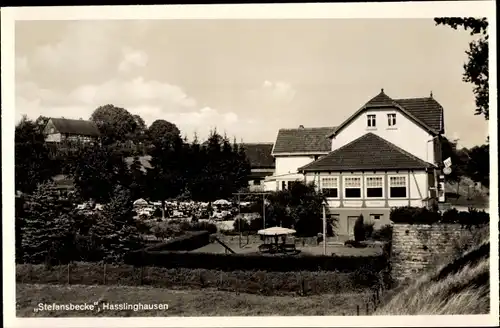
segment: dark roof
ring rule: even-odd
[[[394,104],[394,100],[385,94],[383,89],[381,89],[381,91],[378,95],[374,97],[365,104],[365,107],[377,107],[381,106],[382,107],[386,106],[390,106]]]
[[[80,120],[60,118],[50,118],[56,128],[60,133],[65,133],[69,134],[96,137],[100,136],[100,134],[97,125],[92,121],[84,120]]]
[[[280,129],[273,150],[273,154],[288,153],[328,153],[331,149],[331,140],[327,137],[335,131],[335,127],[300,128],[294,129]]]
[[[274,158],[271,153],[272,153],[273,145],[272,143],[244,143],[240,145],[243,147],[243,148],[252,168],[275,168],[275,163]]]
[[[151,162],[150,164],[151,156],[149,155],[145,155],[147,156],[138,156],[140,164],[141,164],[141,170],[146,171],[147,169],[151,169],[152,167]],[[130,157],[126,157],[125,160],[128,166],[131,166],[134,160],[134,157],[132,156]]]
[[[414,116],[421,121],[426,125],[435,130],[444,133],[444,125],[443,108],[435,99],[431,97],[421,98],[397,99],[394,100],[403,107]]]
[[[299,171],[345,171],[368,170],[414,169],[421,169],[433,166],[423,161],[384,139],[372,133],[367,133],[359,138],[333,151],[327,155],[305,166],[299,168]]]
[[[382,88],[381,92],[370,100],[362,107],[341,124],[330,136],[337,134],[344,127],[361,113],[367,109],[374,108],[394,107],[400,109],[405,114],[418,124],[430,132],[437,134],[438,133],[444,133],[444,125],[443,108],[433,97],[423,98],[393,99],[386,95]]]
[[[262,179],[268,176],[274,175],[273,174],[273,172],[256,172],[252,171],[249,175],[248,178],[251,179]]]

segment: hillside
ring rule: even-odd
[[[447,182],[445,185],[446,198],[446,202],[456,206],[486,207],[489,206],[489,189],[484,186],[477,186],[470,178],[464,177],[459,183],[453,182]]]
[[[375,315],[438,315],[485,314],[489,312],[490,301],[489,266],[490,250],[489,233],[485,230],[478,234],[473,246],[462,254],[433,272],[425,274],[406,285],[399,287],[388,297],[388,301],[376,311]]]

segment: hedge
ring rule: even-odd
[[[288,256],[252,254],[229,254],[197,253],[174,251],[157,251],[149,249],[142,252],[138,251],[130,252],[125,258],[125,263],[137,266],[155,266],[171,268],[196,268],[213,269],[225,271],[244,270],[261,270],[281,272],[285,271],[316,271],[320,270],[327,271],[331,271],[350,272],[362,269],[373,271],[379,271],[383,269],[387,266],[387,259],[384,255],[378,256],[365,257],[353,256],[320,256],[306,255]]]
[[[226,272],[214,270],[177,268],[172,269],[153,267],[136,268],[130,265],[109,265],[105,266],[101,263],[74,263],[69,266],[69,275],[67,265],[56,266],[49,268],[43,265],[33,265],[25,264],[16,266],[16,282],[21,283],[52,284],[109,285],[135,286],[146,285],[161,288],[187,288],[191,289],[206,288],[216,288],[220,290],[269,295],[279,295],[298,294],[305,295],[331,293],[353,292],[378,287],[382,282],[382,276],[375,272],[363,270],[347,273],[326,271],[308,272],[295,271],[291,272],[241,271]]]
[[[188,251],[200,248],[206,245],[210,242],[210,233],[207,231],[191,231],[183,235],[172,239],[164,243],[157,244],[153,246],[148,247],[142,250],[136,251],[136,252],[165,251]]]
[[[479,211],[471,208],[468,212],[461,211],[461,213],[455,209],[450,209],[442,213],[438,211],[430,210],[426,208],[414,207],[400,207],[391,209],[390,220],[396,223],[421,224],[450,223],[456,223],[468,226],[473,225],[480,225],[489,223],[489,214],[484,211]]]

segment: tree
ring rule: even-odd
[[[26,263],[43,263],[66,262],[72,259],[74,248],[74,241],[75,233],[74,228],[73,209],[71,203],[60,199],[54,191],[54,183],[45,183],[39,185],[33,194],[29,198],[24,213],[24,223],[22,229],[22,236],[23,258]]]
[[[142,165],[139,159],[139,157],[135,156],[132,163],[130,167],[130,190],[132,199],[137,199],[141,198],[145,196],[145,189],[146,185],[145,176]]]
[[[465,149],[457,150],[457,143],[449,140],[445,137],[442,137],[441,141],[441,145],[442,155],[443,160],[450,158],[452,162],[452,170],[451,174],[447,175],[445,179],[456,182],[461,180],[460,179],[465,173],[465,169],[468,158],[465,153]]]
[[[87,200],[94,199],[95,201],[104,203],[108,201],[114,188],[119,184],[128,186],[128,173],[126,165],[122,157],[106,148],[95,145],[81,148],[68,160],[68,175],[72,177],[76,188],[82,198]]]
[[[157,147],[165,147],[168,145],[173,145],[180,137],[180,131],[175,124],[169,122],[165,120],[155,120],[147,130],[147,137],[150,143]]]
[[[137,119],[129,112],[126,109],[109,104],[98,107],[93,113],[90,119],[95,122],[98,127],[101,134],[101,140],[104,145],[108,145],[117,142],[123,142],[132,139],[138,128]]]
[[[362,213],[357,219],[355,222],[354,227],[354,237],[356,242],[360,242],[365,240],[365,236],[366,236],[364,219]]]
[[[488,36],[487,32],[488,26],[488,22],[486,18],[477,19],[475,18],[434,18],[436,25],[447,25],[454,29],[458,29],[458,27],[462,27],[466,30],[470,31],[470,35],[480,35],[478,39],[469,43],[469,48],[466,52],[469,61],[463,65],[464,69],[463,80],[466,82],[471,83],[475,86],[473,91],[475,96],[476,109],[475,112],[476,115],[484,115],[485,119],[489,120],[489,92],[488,43]]]
[[[489,164],[490,156],[488,143],[480,146],[476,146],[470,149],[468,153],[469,159],[466,169],[467,174],[474,182],[479,182],[485,186],[489,188],[489,181],[490,169]]]
[[[314,236],[323,231],[323,223],[322,219],[323,205],[325,199],[323,195],[315,189],[314,184],[307,184],[298,181],[291,186],[290,190],[276,191],[267,196],[268,204],[266,207],[266,227],[276,225],[295,229],[298,236]],[[332,218],[330,220],[332,225],[336,225]],[[328,225],[328,230],[331,230],[331,225]],[[330,235],[334,231],[328,231]]]
[[[50,180],[52,176],[56,173],[48,150],[45,145],[45,139],[43,134],[37,123],[29,120],[25,115],[15,128],[15,183],[16,189],[26,193],[30,193],[34,191],[39,183],[42,183]]]
[[[133,202],[129,191],[125,188],[121,186],[116,186],[114,190],[113,195],[109,203],[104,206],[102,215],[89,232],[94,242],[98,245],[101,252],[101,256],[106,262],[117,263],[121,262],[127,252],[138,249],[141,245],[139,235],[133,215]]]

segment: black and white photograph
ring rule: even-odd
[[[2,128],[4,299],[6,327],[73,326],[134,326],[258,326],[335,325],[380,326],[400,325],[498,325],[498,197],[496,85],[496,19],[494,2],[421,3],[326,4],[262,5],[204,6],[136,6],[62,8],[2,8]],[[106,318],[135,321],[97,321]]]

